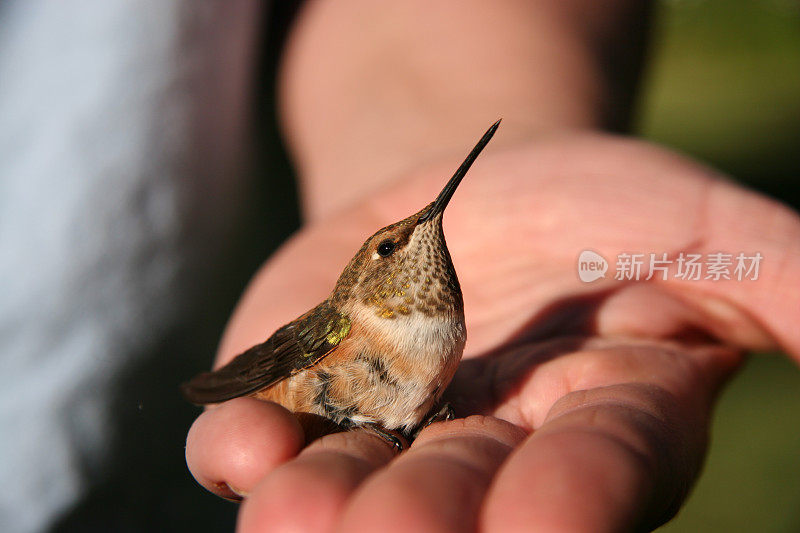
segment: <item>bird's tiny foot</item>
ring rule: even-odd
[[[433,423],[443,421],[449,421],[455,419],[455,414],[453,409],[449,402],[445,402],[437,412],[433,415],[429,417],[425,424],[427,426]]]
[[[447,402],[444,402],[438,411],[428,416],[428,418],[419,425],[412,435],[412,440],[414,440],[422,430],[434,423],[439,422],[453,420],[455,417],[454,411],[451,405]]]
[[[408,447],[408,443],[405,437],[401,433],[391,430],[389,430],[377,424],[369,423],[361,426],[364,429],[378,436],[390,445],[397,453],[401,452]]]

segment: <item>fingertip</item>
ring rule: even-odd
[[[188,432],[186,446],[186,459],[188,468],[197,481],[211,492],[230,499],[248,494],[259,480],[276,467],[296,455],[304,445],[304,433],[298,421],[289,411],[277,404],[246,398],[237,398],[202,413],[195,421]]]

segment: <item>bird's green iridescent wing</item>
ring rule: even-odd
[[[333,350],[350,332],[350,319],[325,301],[307,313],[279,329],[266,341],[249,349],[218,370],[200,374],[181,386],[184,396],[194,404],[216,403],[252,393],[275,384],[299,371],[312,366]]]

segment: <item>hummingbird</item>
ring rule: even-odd
[[[275,331],[267,340],[248,349],[217,370],[201,373],[180,387],[187,400],[198,405],[218,403],[238,397],[248,396],[281,404],[303,421],[303,417],[321,418],[342,429],[366,429],[401,451],[423,428],[434,422],[454,418],[449,404],[438,405],[458,366],[467,340],[461,289],[444,237],[442,222],[444,212],[460,182],[500,125],[500,119],[487,130],[433,202],[411,216],[383,228],[368,238],[340,275],[331,294],[322,303]]]

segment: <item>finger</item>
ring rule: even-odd
[[[395,452],[380,438],[362,431],[350,431],[328,435],[315,441],[297,457],[273,471],[252,491],[241,508],[237,530],[241,533],[261,531],[310,531],[319,532],[331,530],[347,500],[365,478],[376,469],[385,465],[395,457]]]
[[[686,495],[700,467],[706,444],[707,413],[687,410],[684,403],[662,388],[641,384],[628,384],[575,392],[556,403],[546,421],[503,466],[486,500],[479,526],[488,531],[628,531],[654,528],[672,516]]]
[[[785,289],[796,286],[800,273],[800,217],[797,212],[774,200],[744,190],[734,185],[720,181],[710,190],[704,202],[704,241],[701,249],[691,251],[714,253],[724,251],[732,254],[733,262],[739,252],[751,257],[758,253],[763,257],[757,274],[753,271],[740,282],[731,265],[731,279],[688,281],[671,279],[669,283],[683,296],[718,323],[714,333],[722,338],[750,349],[774,349],[774,341],[800,362],[800,330],[796,327],[800,314],[796,291]],[[763,332],[759,337],[752,330],[760,327]],[[752,324],[742,328],[742,323],[748,321]]]
[[[194,422],[188,433],[186,447],[186,462],[192,474],[198,482],[211,492],[229,499],[239,499],[250,491],[261,478],[278,465],[295,456],[303,446],[304,438],[303,431],[295,417],[288,411],[277,404],[246,398],[239,398],[224,403],[201,414]]]
[[[741,365],[742,357],[740,352],[723,346],[703,344],[689,346],[683,343],[630,338],[604,339],[566,339],[522,345],[494,358],[478,377],[481,388],[492,392],[479,399],[481,408],[493,415],[525,428],[539,428],[551,413],[554,404],[569,393],[627,383],[654,384],[664,389],[680,400],[690,413],[707,413],[724,381]],[[457,391],[463,396],[466,383],[457,383]]]
[[[474,531],[477,510],[496,470],[511,451],[525,436],[522,431],[508,423],[491,417],[474,416],[467,418],[433,425],[422,432],[409,451],[401,455],[387,468],[374,475],[357,491],[342,517],[338,528],[343,531]]]

